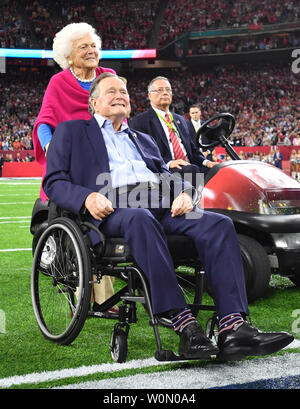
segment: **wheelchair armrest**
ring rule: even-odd
[[[99,236],[100,238],[100,242],[97,248],[98,255],[103,255],[105,251],[106,243],[106,239],[105,235],[101,232],[99,228],[98,228],[90,222],[80,220],[80,225],[84,233],[85,233],[90,230],[92,230],[96,232]]]
[[[32,212],[30,228],[30,231],[33,236],[41,224],[48,220],[49,205],[49,201],[47,199],[45,203],[39,198],[35,201]]]

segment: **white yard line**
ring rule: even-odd
[[[28,219],[32,217],[30,216],[12,216],[8,217],[8,216],[6,217],[0,217],[0,220],[18,219]]]
[[[15,197],[31,196],[32,198],[32,193],[25,193],[21,194],[13,193],[6,192],[5,194],[0,194],[0,197],[17,196]]]
[[[167,389],[172,391],[172,394],[181,389],[199,390],[213,388],[221,388],[230,385],[239,385],[257,381],[287,378],[290,376],[300,376],[300,354],[290,354],[288,355],[251,360],[247,360],[225,364],[209,364],[203,367],[188,367],[184,369],[175,369],[171,371],[163,371],[154,373],[130,375],[130,376],[71,384],[57,388],[60,389],[96,389],[100,390],[107,389],[113,390],[118,389],[128,390],[133,389]]]
[[[34,373],[18,376],[14,376],[0,379],[0,387],[9,387],[15,385],[19,385],[27,383],[38,383],[60,379],[71,377],[75,377],[86,376],[91,374],[100,373],[104,373],[120,371],[128,369],[135,369],[154,366],[154,365],[167,364],[159,362],[153,358],[148,359],[140,360],[133,360],[126,363],[121,364],[117,363],[109,363],[97,365],[89,366],[84,366],[77,368],[71,368],[53,371],[44,372],[40,373]]]
[[[26,251],[32,251],[32,248],[16,248],[14,249],[0,249],[0,252],[11,252]]]
[[[295,375],[300,375],[300,354],[292,354],[281,356],[257,359],[257,360],[235,362],[227,364],[210,364],[201,368],[175,369],[171,371],[148,374],[133,375],[129,376],[97,381],[79,383],[66,386],[66,388],[97,388],[101,389],[122,388],[130,389],[134,388],[139,389],[158,389],[165,388],[180,389],[205,388],[244,382],[260,379],[274,378],[282,376]],[[11,386],[32,383],[39,383],[72,377],[79,377],[99,373],[111,373],[124,370],[144,368],[153,366],[169,364],[171,362],[160,362],[153,358],[141,360],[133,360],[122,364],[116,363],[110,363],[51,371],[12,376],[0,379],[0,387],[7,388]],[[286,348],[296,348],[300,346],[300,341],[296,340]]]
[[[32,206],[34,202],[32,201],[28,202],[7,202],[1,203],[0,201],[0,205],[12,205],[27,204],[32,204]]]
[[[0,221],[0,224],[4,224],[19,223],[26,223],[29,221],[25,220],[20,220],[16,221],[11,220],[7,221]]]

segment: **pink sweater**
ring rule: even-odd
[[[88,111],[88,103],[89,91],[82,88],[78,82],[71,73],[68,68],[61,72],[52,76],[50,80],[45,93],[40,111],[34,125],[33,132],[33,142],[36,161],[41,164],[43,168],[43,179],[46,172],[46,160],[45,153],[40,144],[37,131],[40,124],[44,123],[50,125],[54,130],[59,122],[76,119],[90,119],[91,116]],[[111,72],[115,74],[114,70],[109,68],[97,67],[96,70],[96,76],[98,76],[104,72]],[[44,202],[47,198],[41,186],[40,197]]]

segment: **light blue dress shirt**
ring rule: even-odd
[[[127,124],[123,122],[120,131],[115,132],[111,121],[104,118],[97,114],[93,115],[98,123],[102,133],[108,154],[112,185],[113,188],[144,182],[151,182],[158,183],[159,181],[157,176],[152,171],[148,169],[145,163],[135,145],[131,140],[128,134],[129,129]]]

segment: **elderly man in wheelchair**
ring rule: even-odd
[[[188,182],[170,175],[156,145],[150,136],[130,129],[124,121],[130,112],[130,103],[126,86],[123,81],[113,74],[107,73],[96,78],[90,89],[90,110],[93,116],[89,121],[76,120],[60,123],[56,129],[47,154],[47,172],[43,184],[44,189],[59,214],[48,225],[37,242],[34,257],[32,279],[32,295],[35,314],[40,328],[45,336],[55,342],[68,344],[78,335],[89,313],[92,276],[99,282],[104,274],[118,275],[126,281],[126,286],[98,308],[98,314],[105,317],[105,311],[120,300],[125,301],[118,313],[119,322],[115,327],[112,338],[112,350],[118,341],[119,353],[123,346],[124,330],[128,336],[128,323],[135,322],[135,302],[142,302],[149,314],[155,333],[158,349],[155,356],[160,360],[189,359],[206,359],[216,355],[221,361],[237,360],[250,355],[263,355],[275,352],[292,342],[293,336],[284,332],[264,333],[250,325],[246,318],[249,314],[240,251],[234,227],[230,219],[225,216],[200,210],[196,205],[194,190]],[[201,306],[201,289],[196,288],[195,304],[188,305],[179,286],[174,264],[181,258],[171,250],[177,243],[189,253],[188,257],[197,267],[201,260],[209,287],[214,298],[218,327],[218,338],[216,344],[206,335],[197,321],[196,316]],[[166,322],[179,336],[179,355],[162,349],[156,324]],[[67,300],[70,306],[68,318],[66,311],[60,312],[61,305],[53,305],[53,312],[48,316],[49,292],[54,290]],[[119,267],[117,262],[130,259],[134,260],[133,267]],[[71,213],[71,218],[62,217],[65,211]]]

